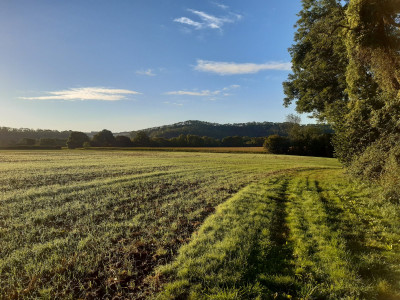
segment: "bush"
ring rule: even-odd
[[[289,149],[290,143],[288,138],[277,135],[271,135],[265,139],[264,146],[264,147],[268,153],[275,154],[287,154]]]
[[[392,135],[382,137],[371,145],[349,165],[348,171],[353,175],[367,182],[372,182],[377,183],[382,186],[383,190],[382,197],[387,200],[398,203],[400,198],[400,146],[397,142],[400,138],[399,134],[390,134]]]

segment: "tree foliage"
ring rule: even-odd
[[[0,127],[0,146],[11,146],[15,145],[24,138],[28,138],[37,140],[44,139],[48,139],[46,138],[53,139],[64,140],[63,146],[65,146],[65,142],[70,135],[70,131],[63,131],[49,130],[37,129],[37,130],[25,128],[18,128]]]
[[[268,153],[275,154],[287,154],[290,145],[289,140],[287,137],[283,137],[278,135],[271,135],[265,139],[264,146],[264,147]]]
[[[90,142],[90,138],[84,133],[82,132],[72,131],[67,141],[67,147],[70,149],[80,148],[84,146],[82,145],[87,142]]]
[[[286,126],[286,122],[279,123],[269,122],[250,122],[246,123],[224,124],[213,123],[189,120],[187,121],[158,127],[150,128],[143,130],[150,138],[161,137],[166,139],[177,138],[181,135],[190,135],[205,136],[216,139],[222,139],[229,136],[265,137],[274,134],[278,134],[283,136],[287,135]],[[321,128],[326,132],[332,132],[332,128],[329,126],[320,124]],[[132,132],[131,136],[134,137],[137,132]]]
[[[346,2],[333,0],[303,0],[303,8],[299,15],[294,45],[290,49],[293,65],[293,71],[284,85],[286,97],[284,104],[289,105],[295,100],[297,111],[312,113],[321,120],[327,120],[335,130],[334,142],[336,155],[353,173],[366,179],[382,181],[392,181],[387,174],[400,173],[400,159],[396,159],[398,152],[400,136],[400,0],[351,0]]]
[[[101,147],[109,147],[116,146],[116,140],[112,132],[108,130],[104,129],[103,130],[94,135],[91,142],[92,146]]]
[[[125,136],[120,135],[115,137],[116,142],[116,146],[119,147],[129,147],[133,146],[133,144],[130,138],[126,136]]]
[[[296,25],[297,31],[294,38],[295,44],[289,49],[292,59],[292,73],[283,84],[285,94],[284,105],[289,106],[294,100],[296,104],[296,110],[301,113],[311,113],[320,120],[329,120],[333,123],[340,121],[337,115],[344,110],[348,99],[346,88],[346,80],[345,73],[348,62],[346,52],[346,46],[343,39],[344,35],[342,28],[345,23],[345,7],[338,0],[303,0],[303,8],[298,15],[299,19]]]
[[[138,131],[132,141],[135,146],[143,147],[147,147],[151,146],[151,141],[149,137],[146,132],[142,131]]]

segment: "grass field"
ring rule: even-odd
[[[266,150],[262,147],[124,147],[88,147],[84,149],[91,150],[104,150],[108,151],[112,150],[131,151],[155,151],[159,152],[159,151],[182,152],[193,152],[216,153],[266,153]]]
[[[400,212],[397,204],[378,202],[369,188],[349,182],[335,159],[257,154],[131,151],[4,151],[0,152],[0,297],[6,299],[69,299],[123,298],[140,299],[155,297],[162,299],[248,299],[252,298],[355,299],[400,299]]]

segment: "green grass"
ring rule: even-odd
[[[349,181],[335,159],[258,154],[137,151],[80,151],[0,151],[0,299],[83,299],[114,298],[143,299],[147,298],[174,299],[400,299],[400,212],[398,204],[383,201],[376,196],[379,190]]]
[[[181,245],[186,244],[208,215],[213,213],[216,206],[224,202],[243,188],[275,174],[286,173],[288,169],[296,170],[303,169],[338,168],[337,162],[332,159],[254,154],[227,154],[167,152],[103,151],[0,151],[0,298],[52,298],[66,299],[110,297],[144,298],[149,297],[159,290],[163,282],[154,272],[155,268],[172,261]]]
[[[375,192],[361,185],[351,184],[341,170],[326,170],[299,171],[261,181],[249,186],[218,207],[215,214],[207,219],[189,243],[181,248],[174,262],[158,269],[158,275],[168,282],[158,296],[159,299],[364,299],[400,299],[400,222],[398,205],[384,202],[372,197]]]

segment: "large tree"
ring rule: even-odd
[[[346,70],[348,62],[344,40],[345,33],[343,31],[346,21],[345,11],[346,7],[340,0],[303,0],[303,6],[298,15],[299,19],[296,24],[297,31],[294,38],[295,43],[289,49],[292,59],[292,72],[283,84],[286,97],[284,101],[285,106],[289,106],[294,100],[296,104],[296,110],[301,113],[311,113],[321,121],[328,120],[332,123],[340,121],[339,115],[344,113],[348,99],[346,91]]]
[[[400,194],[399,180],[393,180],[393,174],[399,174],[400,168],[400,147],[398,143],[400,136],[400,26],[399,18],[400,6],[400,0],[351,0],[347,12],[348,32],[346,38],[347,51],[349,59],[347,70],[347,82],[350,101],[349,107],[350,113],[346,116],[346,120],[349,133],[356,133],[354,124],[363,129],[357,131],[363,142],[357,155],[349,158],[352,166],[351,170],[356,174],[369,179],[376,179],[381,181],[392,182],[390,189],[397,189],[396,194]],[[363,85],[366,77],[371,81],[370,85]]]
[[[352,0],[348,1],[330,0],[303,0],[303,7],[299,15],[294,45],[289,49],[292,57],[293,71],[284,85],[286,97],[284,104],[288,105],[295,101],[297,111],[311,113],[320,120],[328,121],[335,130],[335,151],[340,160],[348,166],[352,172],[365,178],[399,182],[398,175],[388,178],[386,174],[400,174],[400,113],[400,0]],[[400,184],[396,193],[400,196]]]

